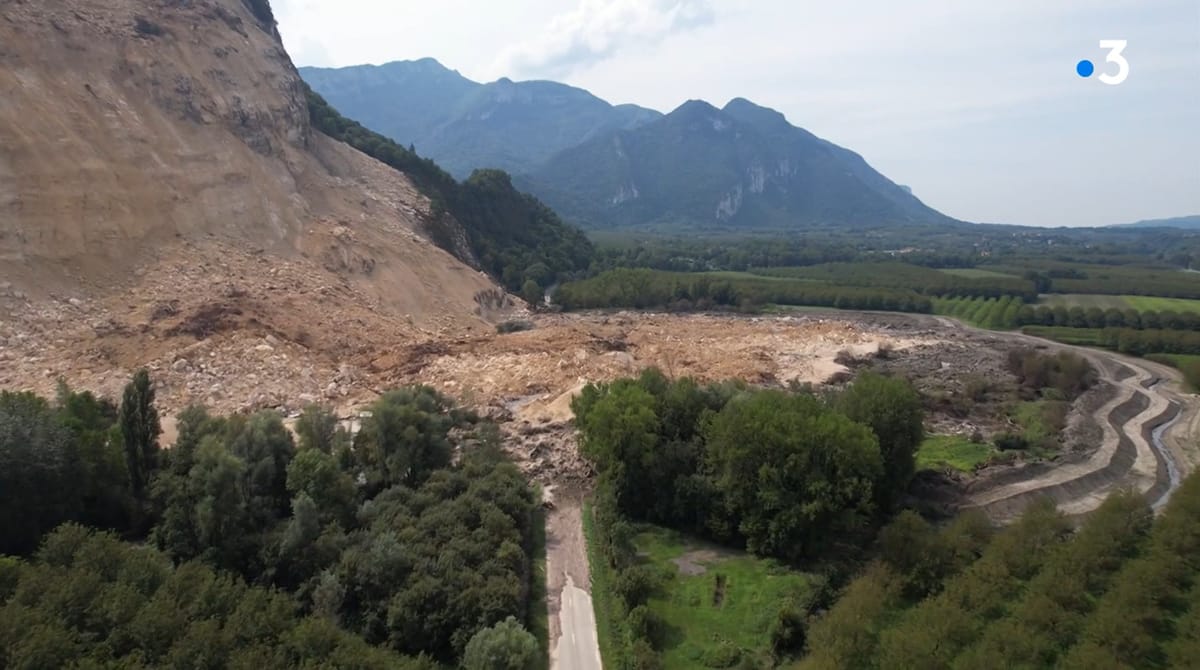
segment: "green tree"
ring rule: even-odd
[[[165,458],[164,469],[175,475],[186,475],[194,464],[195,453],[203,439],[211,435],[218,436],[222,435],[226,428],[226,422],[222,419],[211,416],[202,405],[190,405],[178,414],[177,421],[177,438],[174,446],[162,454]]]
[[[858,670],[878,667],[879,638],[887,617],[900,603],[902,586],[895,573],[881,563],[870,564],[863,575],[853,581],[831,609],[812,624],[808,637],[809,653],[801,667],[824,670]]]
[[[247,546],[250,527],[250,511],[244,485],[246,464],[218,441],[209,439],[202,443],[196,454],[196,463],[189,473],[188,496],[179,503],[189,507],[183,511],[195,532],[193,550],[179,558],[199,557],[214,565],[241,572],[251,548]]]
[[[119,421],[133,497],[140,504],[145,501],[150,479],[156,469],[159,450],[158,440],[161,430],[157,410],[154,405],[155,393],[147,370],[143,368],[137,371],[131,381],[125,388],[119,414]]]
[[[0,553],[24,554],[36,547],[41,535],[63,521],[75,518],[79,511],[77,461],[71,433],[58,419],[47,402],[31,393],[0,392]]]
[[[535,281],[531,279],[527,279],[522,285],[520,295],[525,301],[535,308],[543,303],[543,288]]]
[[[813,555],[834,539],[861,532],[873,512],[872,486],[883,470],[878,444],[870,430],[823,406],[811,396],[764,391],[735,398],[714,416],[706,432],[707,463],[727,510],[752,552],[792,559]]]
[[[530,633],[512,616],[491,627],[482,629],[471,638],[466,647],[461,667],[465,670],[536,670],[539,666],[541,650],[536,638]]]
[[[76,462],[76,480],[73,484],[80,501],[80,514],[78,519],[88,525],[122,531],[128,530],[133,505],[127,468],[120,440],[113,439],[118,409],[110,402],[99,399],[89,392],[75,393],[64,383],[60,381],[56,401],[56,408],[59,420],[72,433],[73,457]]]
[[[370,415],[364,420],[362,429],[356,438],[355,452],[364,468],[368,484],[375,491],[397,484],[403,484],[411,487],[420,485],[433,471],[449,466],[451,458],[451,447],[448,437],[450,429],[462,422],[462,418],[450,411],[450,403],[430,387],[418,386],[388,392],[369,408]]]
[[[924,414],[920,397],[907,381],[867,372],[859,376],[850,387],[837,398],[834,406],[852,420],[868,426],[877,438],[884,468],[875,483],[875,499],[881,511],[893,508],[904,493],[915,471],[915,454],[924,437],[923,421]]]
[[[295,495],[303,494],[309,497],[320,511],[324,523],[335,519],[347,527],[352,523],[356,504],[357,491],[352,478],[340,469],[332,456],[314,449],[301,450],[288,465],[286,486],[288,491]]]
[[[582,453],[595,462],[598,470],[612,483],[619,508],[625,512],[650,509],[659,492],[655,487],[651,465],[658,442],[658,419],[654,412],[655,399],[651,394],[631,380],[621,380],[603,389],[588,387],[572,402],[576,412],[576,422],[582,433]]]
[[[231,453],[245,463],[245,487],[247,502],[253,515],[261,519],[256,525],[265,527],[276,519],[286,517],[290,505],[291,497],[287,487],[287,468],[295,453],[295,445],[291,434],[283,424],[280,416],[274,412],[266,411],[254,415],[244,422],[239,418],[231,427],[228,445]]]
[[[301,450],[313,449],[329,454],[348,443],[348,433],[338,425],[337,416],[327,407],[321,405],[313,404],[304,408],[295,425],[295,430],[298,440],[298,445]]]

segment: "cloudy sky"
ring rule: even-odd
[[[860,0],[851,3],[804,0],[419,0],[273,0],[286,46],[298,65],[341,66],[431,57],[473,79],[553,79],[582,87],[614,103],[630,102],[667,112],[689,99],[701,98],[719,106],[738,95],[783,112],[792,123],[862,154],[874,167],[943,212],[965,220],[1040,225],[1094,225],[1200,213],[1200,2],[1193,0]],[[1083,57],[1097,63],[1097,73],[1117,70],[1097,43],[1102,39],[1127,39],[1128,79],[1115,87],[1077,76],[1074,65]]]

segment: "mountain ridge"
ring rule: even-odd
[[[1200,214],[1188,215],[1158,219],[1153,219],[1141,220],[1136,222],[1119,224],[1113,224],[1106,227],[1113,228],[1178,228],[1188,230],[1200,230]]]
[[[736,98],[722,110],[703,100],[689,100],[660,119],[634,129],[609,133],[557,154],[540,169],[518,183],[536,193],[568,219],[590,228],[633,227],[669,228],[790,229],[825,225],[863,227],[902,224],[952,224],[957,222],[928,207],[908,191],[876,172],[858,155],[790,124],[779,112]]]
[[[737,96],[720,108],[700,99],[689,100],[666,114],[635,106],[615,106],[582,89],[548,81],[513,82],[505,77],[489,84],[477,84],[432,59],[335,69],[300,69],[313,89],[364,125],[405,145],[413,136],[416,150],[464,174],[475,168],[496,167],[513,172],[515,185],[536,195],[569,220],[586,228],[636,227],[671,228],[790,229],[815,226],[935,225],[960,223],[923,204],[911,191],[875,171],[861,156],[790,123],[782,113]],[[376,72],[435,73],[412,84],[371,76]],[[452,100],[442,108],[440,120],[424,115],[439,97]]]
[[[506,77],[487,83],[474,82],[431,58],[343,68],[300,68],[300,73],[314,90],[344,114],[405,146],[414,145],[421,154],[430,156],[456,177],[463,178],[476,168],[498,168],[514,173],[526,172],[556,152],[579,143],[604,130],[637,125],[661,115],[656,111],[630,104],[613,105],[583,89],[549,80],[514,81]],[[427,115],[428,109],[439,109],[441,114]]]

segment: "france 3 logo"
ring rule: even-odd
[[[1099,40],[1100,49],[1109,49],[1105,59],[1107,63],[1115,64],[1116,72],[1102,72],[1096,77],[1100,82],[1109,85],[1118,85],[1125,81],[1129,73],[1129,63],[1122,54],[1127,45],[1127,40]],[[1093,74],[1096,68],[1091,60],[1083,59],[1076,64],[1076,72],[1080,77],[1087,78]]]

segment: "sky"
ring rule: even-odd
[[[1200,213],[1200,0],[858,0],[851,2],[800,0],[421,0],[272,0],[285,45],[297,65],[335,67],[432,57],[475,81],[550,79],[581,87],[613,103],[633,103],[667,112],[691,98],[721,106],[736,96],[779,110],[794,124],[861,154],[872,166],[943,213],[968,221],[1047,226],[1100,225]],[[1118,71],[1098,42],[1107,39],[1126,39],[1127,79],[1117,86],[1100,83],[1097,75]],[[1096,74],[1084,79],[1075,72],[1081,58],[1096,63]]]

